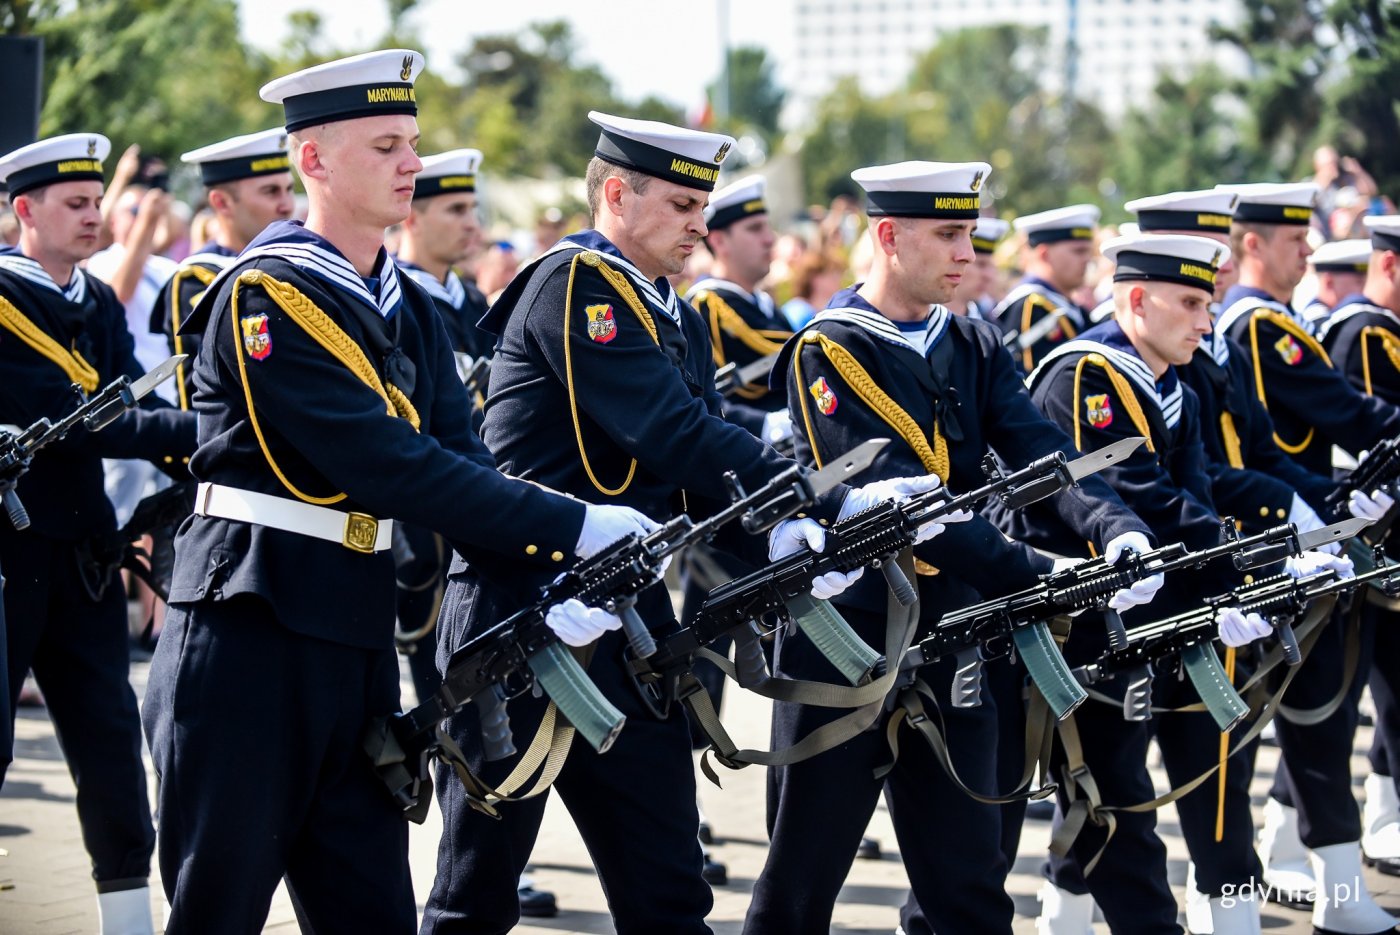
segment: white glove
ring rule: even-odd
[[[1287,521],[1297,529],[1299,533],[1303,533],[1323,528],[1325,524],[1313,509],[1295,493],[1293,494]],[[1341,553],[1341,543],[1333,542],[1322,546],[1321,550],[1335,555]]]
[[[1111,609],[1120,613],[1134,607],[1149,603],[1164,583],[1164,575],[1156,574],[1143,579],[1124,589],[1120,590],[1110,597],[1108,605]],[[1119,535],[1107,543],[1104,550],[1104,559],[1107,564],[1113,564],[1121,557],[1122,553],[1129,550],[1142,554],[1151,550],[1151,544],[1143,532],[1131,531]]]
[[[900,500],[938,488],[942,483],[935,473],[922,476],[891,478],[873,482],[851,490],[843,502],[837,519],[844,519],[887,500]],[[915,544],[925,542],[942,532],[946,524],[969,521],[972,517],[971,511],[959,510],[922,525],[915,536]]]
[[[658,529],[659,525],[641,513],[629,507],[610,505],[586,504],[584,522],[573,552],[580,558],[587,558],[627,535],[634,533],[644,535]]]
[[[1334,570],[1340,579],[1347,579],[1354,576],[1354,567],[1350,557],[1334,555],[1322,551],[1311,550],[1303,552],[1296,556],[1291,556],[1285,560],[1285,570],[1292,578],[1299,579],[1326,570]]]
[[[770,531],[768,553],[770,562],[796,552],[805,547],[816,553],[823,552],[825,544],[825,531],[820,524],[810,518],[783,520]],[[861,577],[865,569],[861,567],[847,573],[832,571],[819,576],[812,581],[811,595],[818,599],[829,599],[842,593]]]
[[[1349,500],[1349,509],[1354,517],[1376,521],[1380,520],[1395,503],[1395,499],[1382,490],[1373,490],[1369,496],[1363,492],[1358,490],[1351,493]]]
[[[1243,614],[1238,608],[1223,608],[1217,613],[1216,620],[1219,638],[1226,646],[1240,647],[1270,634],[1273,630],[1268,623],[1256,613]]]
[[[788,409],[780,409],[766,414],[763,420],[761,432],[763,441],[770,445],[776,445],[793,436],[792,418]]]
[[[545,621],[548,627],[566,644],[573,647],[581,647],[591,644],[606,632],[621,628],[620,618],[601,609],[588,607],[578,600],[571,598],[549,608],[546,613]]]

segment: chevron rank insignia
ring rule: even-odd
[[[1303,349],[1291,335],[1285,334],[1273,345],[1285,363],[1291,366],[1296,365],[1303,359]]]
[[[1085,395],[1085,402],[1087,414],[1087,419],[1091,427],[1103,430],[1112,424],[1114,415],[1109,394]]]
[[[838,401],[834,392],[828,384],[824,377],[820,377],[807,388],[815,399],[819,411],[826,416],[832,415],[837,409]]]
[[[271,347],[271,341],[268,323],[268,316],[264,314],[244,316],[240,321],[245,351],[252,359],[262,361],[270,355]]]
[[[610,343],[616,336],[617,330],[617,324],[614,317],[612,306],[608,304],[586,305],[585,312],[588,320],[587,329],[588,336],[595,342],[602,344]]]

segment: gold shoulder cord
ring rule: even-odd
[[[1258,328],[1261,319],[1275,325],[1285,332],[1301,341],[1304,346],[1319,356],[1330,369],[1333,365],[1329,356],[1317,341],[1287,316],[1269,309],[1259,308],[1250,315],[1249,331],[1255,376],[1257,396],[1267,411],[1268,406],[1261,362]],[[1310,427],[1302,441],[1296,444],[1286,443],[1276,431],[1272,434],[1276,444],[1289,454],[1298,454],[1307,449],[1315,436],[1315,428]]]
[[[180,334],[180,327],[182,323],[180,289],[183,280],[190,277],[197,279],[206,288],[217,278],[215,273],[195,263],[178,269],[172,278],[170,285],[171,295],[171,315],[173,350],[176,355],[184,354],[183,339]],[[186,385],[185,361],[177,365],[176,380],[180,409],[188,411],[190,407]]]
[[[1147,451],[1156,453],[1147,419],[1135,392],[1128,379],[1118,372],[1102,354],[1089,353],[1082,356],[1076,365],[1073,384],[1074,426],[1074,437],[1076,450],[1083,451],[1079,410],[1081,399],[1081,384],[1083,372],[1086,365],[1098,366],[1104,371],[1115,391],[1123,402],[1130,418],[1139,433],[1146,439]]]
[[[598,253],[585,250],[576,254],[571,262],[565,300],[563,328],[566,385],[569,398],[570,413],[574,428],[577,446],[585,472],[596,490],[607,496],[618,496],[627,490],[634,477],[638,462],[632,459],[626,476],[619,487],[607,487],[598,479],[587,456],[580,421],[572,372],[570,333],[573,290],[577,267],[580,262],[597,270],[614,289],[637,317],[653,341],[659,346],[660,342],[653,318],[625,275],[606,264]]]
[[[313,302],[293,285],[276,279],[257,268],[243,271],[236,279],[230,296],[231,314],[235,351],[249,419],[265,459],[283,486],[295,496],[305,502],[321,505],[336,503],[348,497],[342,492],[326,497],[316,497],[303,492],[292,483],[280,468],[268,447],[257,417],[247,376],[238,302],[240,289],[244,286],[261,286],[267,296],[318,343],[385,401],[387,415],[404,417],[417,432],[420,426],[420,417],[406,396],[392,384],[384,384],[358,344]]]
[[[1030,328],[1032,323],[1031,319],[1034,308],[1038,306],[1046,309],[1049,314],[1053,314],[1058,309],[1038,293],[1032,293],[1023,301],[1021,320],[1020,333],[1024,334]],[[1034,369],[1033,347],[1027,347],[1022,350],[1022,362],[1027,373]],[[1067,314],[1060,320],[1060,326],[1065,333],[1066,340],[1076,337],[1076,332]]]
[[[1220,424],[1227,459],[1230,466],[1237,469],[1244,467],[1242,452],[1242,445],[1231,413],[1227,410],[1221,409]]]
[[[817,445],[807,402],[806,384],[801,369],[801,352],[804,345],[817,344],[839,375],[869,408],[899,434],[918,456],[925,470],[935,473],[946,483],[951,469],[947,444],[935,420],[933,428],[933,443],[932,447],[915,419],[882,390],[849,350],[819,331],[808,330],[793,354],[793,359],[805,429],[818,467],[823,465]]]
[[[1374,395],[1369,353],[1368,339],[1379,340],[1392,366],[1400,371],[1400,337],[1388,328],[1377,326],[1364,326],[1361,332],[1360,341],[1362,351],[1363,371],[1366,395],[1370,396]]]
[[[27,317],[4,296],[0,296],[0,325],[14,334],[24,343],[61,369],[71,382],[78,384],[87,394],[92,392],[98,387],[99,377],[95,369],[83,359],[76,349],[66,349]]]
[[[723,367],[727,361],[723,349],[721,332],[730,334],[751,350],[761,356],[768,356],[780,350],[789,335],[784,332],[755,329],[746,322],[739,313],[722,298],[719,293],[709,290],[702,290],[696,294],[696,301],[705,307],[710,327],[713,355],[717,367]],[[736,390],[739,396],[749,399],[757,399],[767,394],[766,388],[744,386]]]

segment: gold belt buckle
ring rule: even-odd
[[[374,554],[378,528],[378,520],[373,516],[356,512],[349,512],[346,516],[342,540],[344,546],[355,551],[368,554]]]

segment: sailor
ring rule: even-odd
[[[365,724],[399,709],[399,671],[393,644],[395,588],[389,546],[397,520],[433,529],[462,551],[554,572],[627,534],[655,527],[634,510],[582,503],[501,475],[470,426],[470,407],[431,297],[399,272],[384,248],[384,230],[409,215],[418,169],[415,79],[424,64],[420,53],[395,48],[307,68],[262,87],[262,99],[283,105],[291,159],[308,192],[307,222],[277,222],[265,229],[212,284],[183,326],[204,333],[193,382],[203,441],[191,462],[200,486],[194,514],[179,531],[167,625],[154,656],[143,714],[159,784],[158,816],[162,880],[171,905],[166,932],[259,932],[278,882],[285,879],[304,927],[327,931],[413,932],[417,919],[407,857],[407,824],[361,748]],[[619,624],[616,618],[574,602],[550,612],[550,626],[585,639]]]
[[[999,293],[998,271],[994,261],[994,253],[1010,231],[1011,223],[994,217],[980,216],[972,235],[974,258],[967,268],[958,289],[945,306],[953,313],[977,320],[988,320],[996,303],[995,296]]]
[[[184,260],[162,288],[150,313],[150,333],[166,335],[172,353],[189,355],[176,373],[180,408],[189,410],[192,394],[191,375],[201,339],[199,334],[180,334],[182,325],[212,280],[269,224],[292,217],[294,206],[294,190],[285,129],[280,127],[231,138],[182,154],[182,163],[198,166],[214,221],[214,238]]]
[[[112,541],[118,525],[103,486],[103,458],[141,458],[179,476],[195,446],[194,416],[151,400],[98,433],[79,432],[37,454],[16,491],[28,511],[32,526],[21,532],[0,518],[0,566],[3,570],[10,727],[19,690],[31,668],[44,695],[77,789],[78,817],[96,885],[102,931],[113,933],[151,932],[150,861],[155,841],[148,807],[137,701],[128,682],[127,605],[117,568],[121,545]],[[6,184],[20,228],[19,246],[0,251],[0,425],[26,427],[44,417],[56,422],[74,409],[73,384],[89,394],[120,376],[140,377],[124,310],[111,288],[78,267],[97,249],[108,139],[93,132],[48,138],[0,156],[0,180]]]
[[[1025,275],[993,309],[992,316],[1004,333],[1020,365],[1028,373],[1054,347],[1074,338],[1088,326],[1087,310],[1067,297],[1084,283],[1094,252],[1094,239],[1100,212],[1094,205],[1081,204],[1020,217],[1013,221],[1014,230],[1026,238],[1023,254]]]
[[[1309,266],[1315,280],[1315,294],[1303,307],[1301,313],[1312,333],[1316,334],[1336,306],[1346,297],[1362,292],[1372,251],[1372,241],[1368,238],[1323,243],[1309,256]]]

